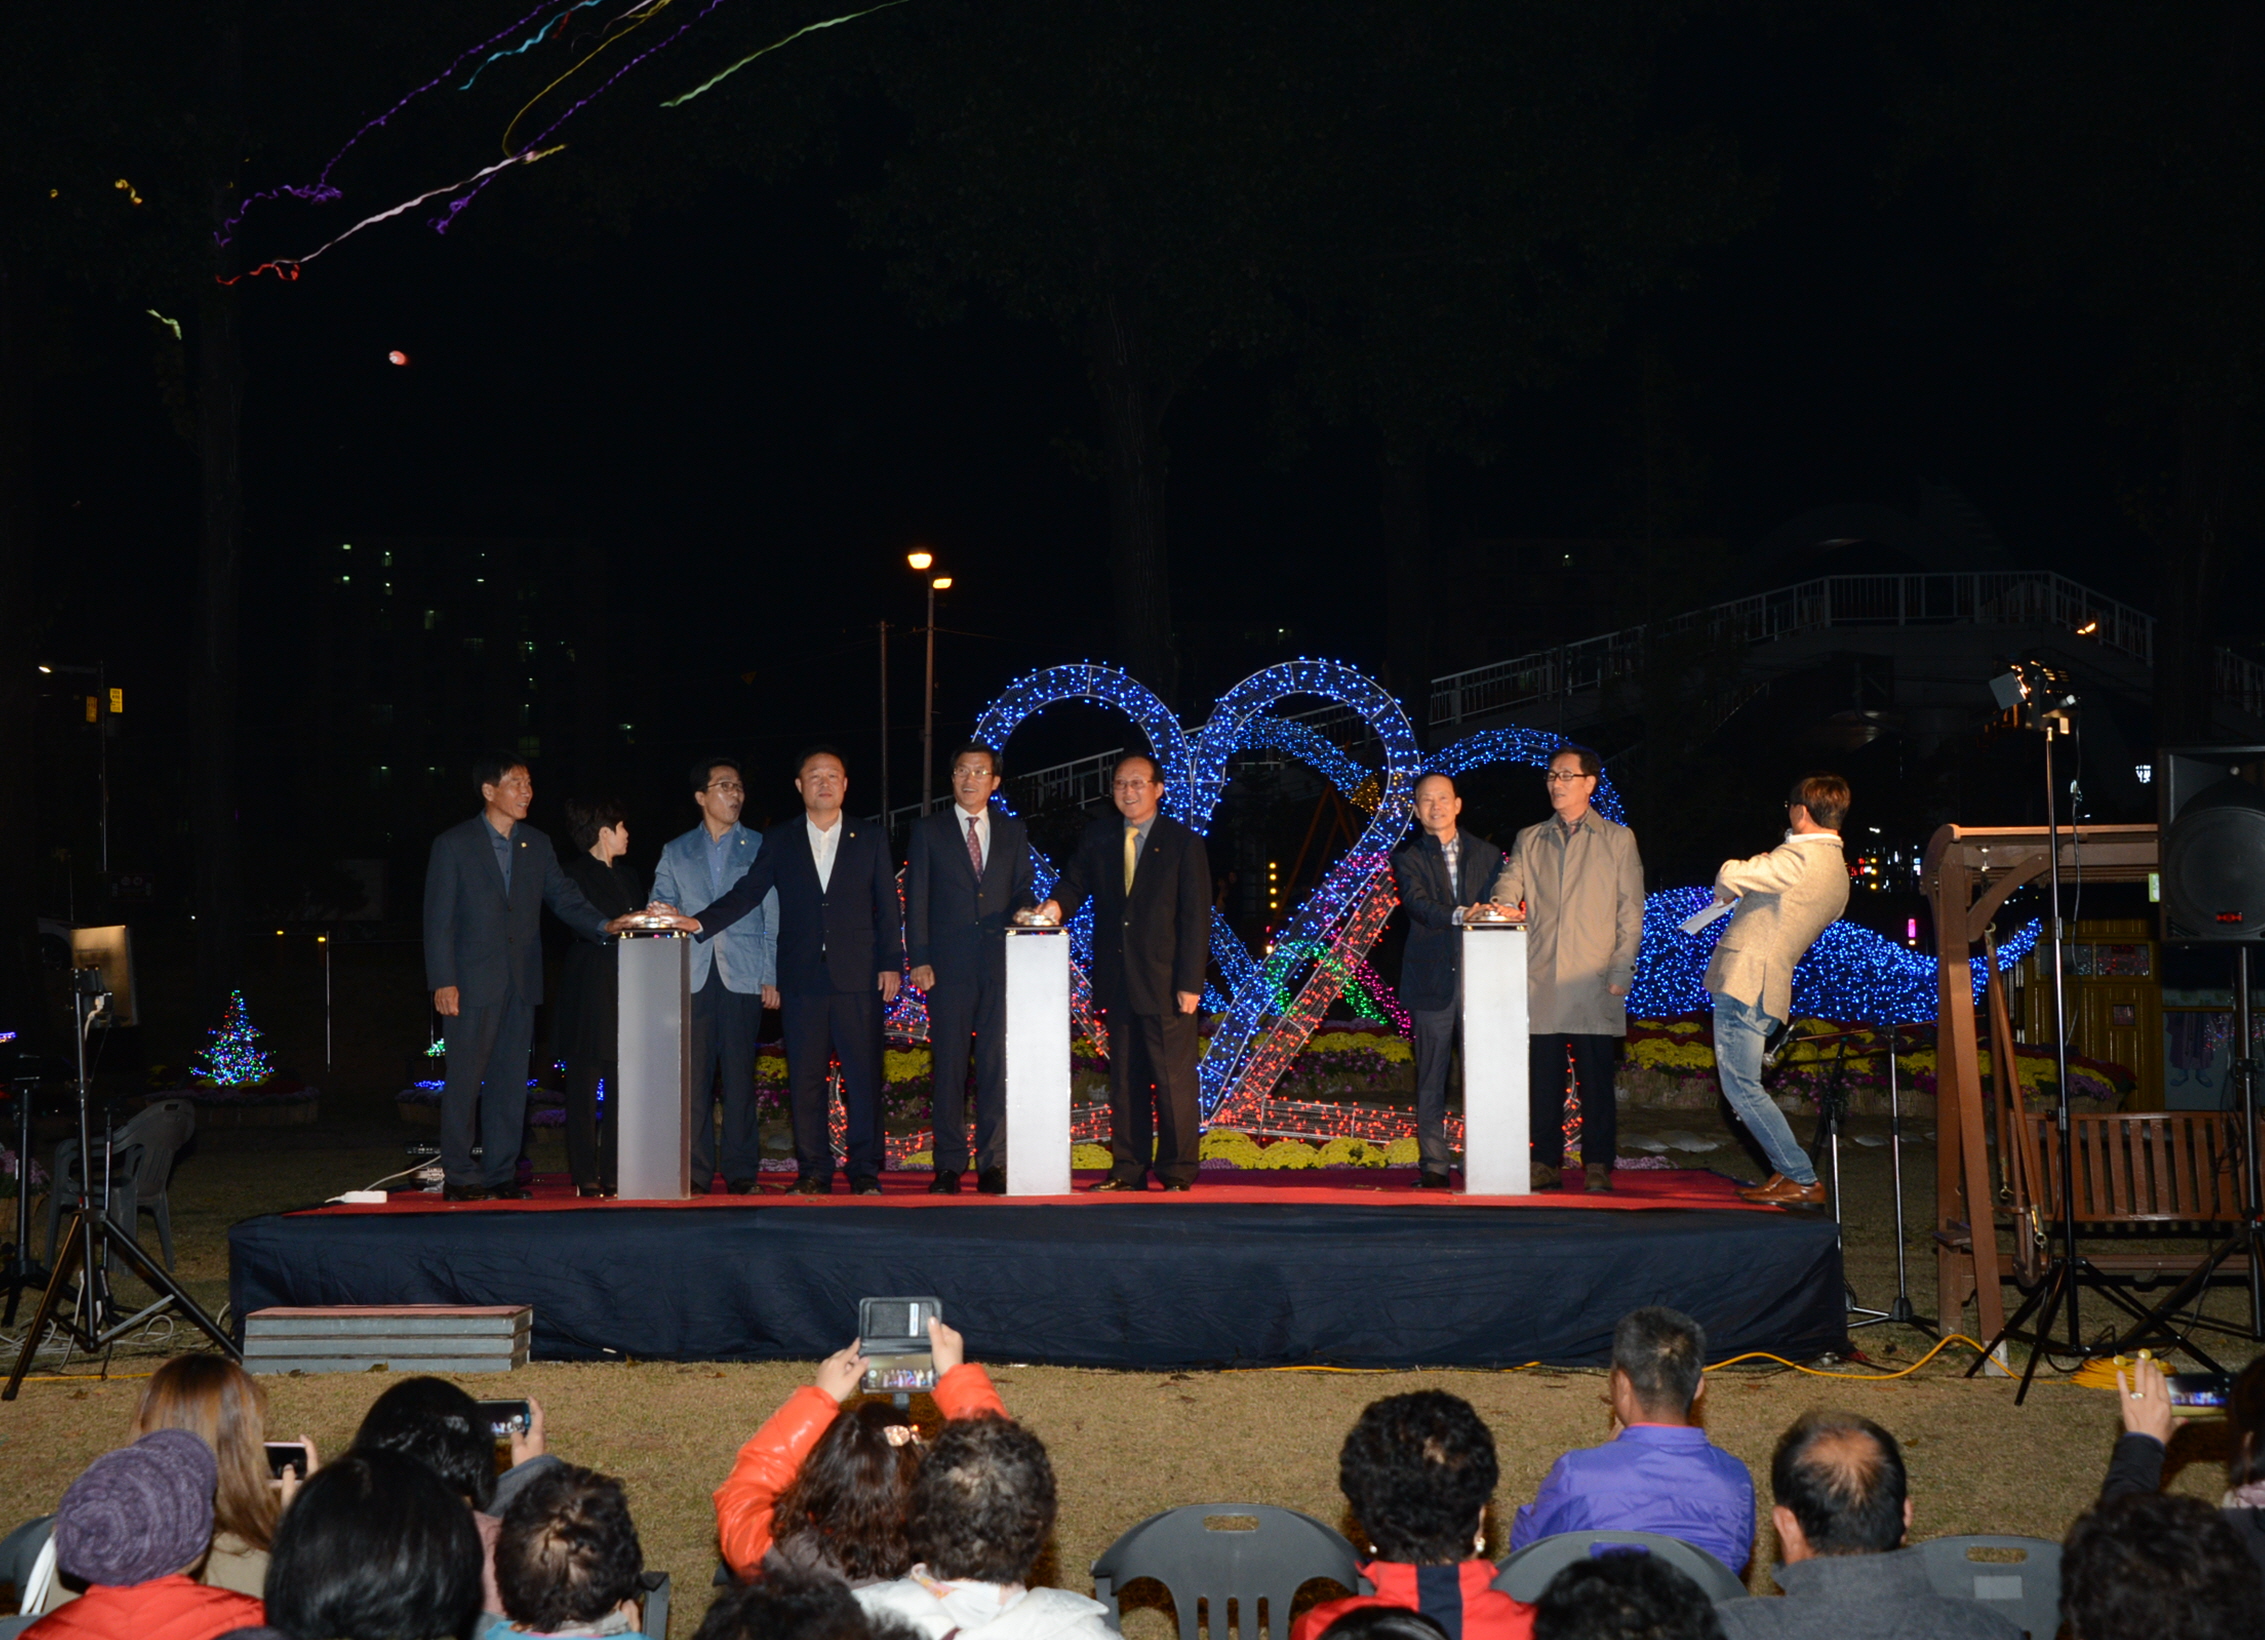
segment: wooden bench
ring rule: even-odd
[[[2236,1116],[2218,1112],[2157,1112],[2075,1116],[2070,1127],[2075,1217],[2086,1259],[2103,1272],[2137,1279],[2190,1272],[2201,1264],[2205,1252],[2159,1247],[2130,1250],[2135,1241],[2220,1240],[2242,1222],[2242,1162]],[[2009,1111],[2001,1103],[1999,1131],[2016,1232],[2015,1266],[2025,1283],[2041,1272],[2063,1209],[2062,1159],[2053,1114],[2024,1109],[2017,1132],[2007,1136]],[[2224,1268],[2246,1272],[2247,1259],[2237,1254]],[[2097,1248],[2104,1241],[2117,1251]]]

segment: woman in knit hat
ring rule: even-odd
[[[98,1459],[65,1491],[52,1534],[60,1568],[89,1585],[85,1594],[25,1629],[24,1640],[205,1640],[265,1622],[262,1602],[237,1592],[200,1585],[192,1576],[206,1556],[212,1534],[217,1464],[211,1447],[186,1430],[160,1429]]]
[[[184,1429],[201,1437],[214,1452],[218,1467],[211,1552],[198,1576],[206,1584],[256,1596],[262,1592],[276,1519],[302,1476],[289,1469],[281,1482],[271,1479],[266,1451],[266,1394],[256,1378],[218,1355],[184,1355],[166,1361],[147,1382],[137,1410],[133,1433],[138,1436],[160,1428]],[[310,1466],[316,1461],[312,1442],[301,1435]]]

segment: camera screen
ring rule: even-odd
[[[925,1391],[934,1388],[936,1376],[931,1356],[922,1354],[874,1358],[869,1362],[861,1387],[868,1393]]]

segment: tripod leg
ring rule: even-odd
[[[1995,1358],[1997,1351],[2048,1298],[2057,1295],[2057,1273],[2027,1297],[2022,1304],[1984,1348],[1982,1356],[1964,1375],[1969,1378],[1976,1376],[1987,1362]]]
[[[2063,1292],[2069,1297],[2072,1330],[2076,1326],[2074,1291],[2074,1266],[2063,1263],[2050,1290],[2050,1296],[2041,1313],[2038,1330],[2015,1397],[2015,1405],[2022,1405],[2031,1387],[2037,1370],[2046,1352],[2046,1343]]]
[[[190,1323],[207,1335],[231,1361],[241,1364],[242,1356],[239,1347],[154,1258],[127,1234],[106,1220],[101,1227],[104,1243],[115,1251],[142,1281],[158,1293]]]
[[[76,1233],[78,1226],[75,1220],[70,1229],[75,1232],[59,1244],[55,1268],[34,1314],[14,1367],[0,1393],[0,1401],[11,1401],[16,1398],[23,1380],[29,1372],[39,1344],[53,1319],[66,1282],[83,1250],[83,1243]]]

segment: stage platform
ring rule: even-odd
[[[1614,1193],[1487,1198],[1412,1190],[1413,1173],[1333,1171],[1202,1178],[1191,1192],[1033,1198],[929,1197],[925,1172],[885,1176],[883,1197],[717,1196],[676,1203],[586,1201],[546,1181],[529,1201],[448,1205],[429,1195],[254,1218],[230,1230],[233,1315],[269,1306],[532,1304],[536,1360],[817,1360],[851,1337],[859,1297],[933,1293],[982,1360],[1141,1369],[1325,1364],[1371,1367],[1603,1364],[1616,1318],[1641,1304],[1668,1303],[1702,1320],[1716,1358],[1758,1349],[1801,1360],[1846,1348],[1842,1263],[1830,1217],[1745,1206],[1722,1176],[1693,1170],[1616,1172]]]

